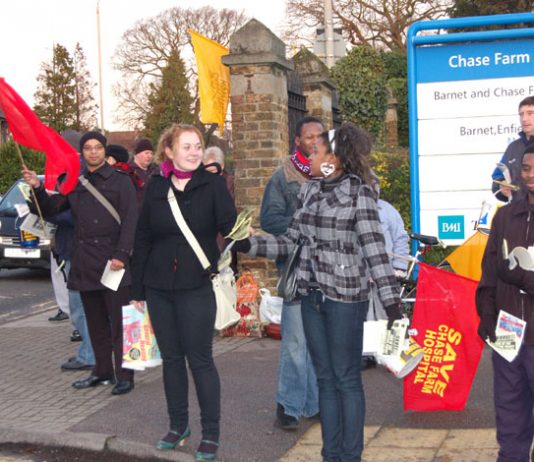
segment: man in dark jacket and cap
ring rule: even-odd
[[[520,178],[521,190],[514,196],[514,200],[509,204],[500,208],[493,219],[490,235],[482,262],[482,276],[476,294],[476,303],[480,321],[478,332],[482,339],[495,342],[497,321],[500,309],[526,322],[526,331],[517,356],[510,362],[493,350],[494,390],[494,397],[496,416],[497,438],[500,446],[498,462],[519,461],[530,461],[534,433],[534,273],[531,268],[525,267],[525,262],[518,263],[509,255],[517,246],[527,249],[534,245],[534,145],[530,145],[518,160],[521,164],[520,169]]]
[[[72,384],[77,390],[115,382],[112,394],[117,395],[127,393],[134,388],[133,371],[122,367],[123,334],[122,329],[122,306],[129,304],[131,279],[129,266],[137,219],[137,210],[134,187],[129,176],[106,163],[105,152],[107,140],[103,134],[92,131],[84,134],[80,141],[80,147],[86,166],[86,171],[74,190],[65,196],[58,194],[49,197],[34,172],[24,168],[22,172],[25,181],[34,188],[45,217],[70,208],[73,213],[75,232],[71,269],[68,279],[68,288],[80,291],[94,351],[96,363],[90,376]],[[106,268],[112,273],[124,270],[115,291],[103,284],[101,280]]]
[[[151,177],[159,173],[159,168],[157,165],[153,164],[154,152],[153,146],[150,140],[146,138],[142,138],[136,141],[134,149],[134,156],[128,165],[137,178],[138,178],[136,190],[139,209],[140,209],[142,204],[147,185]]]

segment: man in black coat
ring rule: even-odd
[[[73,214],[75,233],[71,269],[68,279],[68,288],[79,291],[82,298],[90,335],[95,354],[96,363],[91,375],[87,378],[73,383],[74,388],[81,389],[103,384],[116,383],[111,393],[117,395],[126,393],[134,389],[133,371],[122,368],[122,306],[129,304],[131,280],[129,265],[130,256],[133,245],[137,216],[137,209],[135,189],[128,175],[116,170],[105,161],[106,138],[99,132],[88,132],[80,139],[80,149],[86,164],[85,178],[106,200],[101,200],[80,182],[72,192],[65,196],[58,194],[49,197],[34,172],[25,169],[21,172],[27,183],[35,189],[36,195],[45,216],[70,208]],[[108,263],[111,271],[126,270],[115,292],[101,283],[101,278]]]

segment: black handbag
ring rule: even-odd
[[[277,286],[278,295],[283,298],[287,302],[291,302],[297,298],[297,268],[302,247],[303,244],[302,239],[299,238],[292,251],[288,256],[281,271]]]

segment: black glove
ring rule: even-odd
[[[402,310],[400,306],[400,304],[394,304],[386,307],[385,308],[385,309],[388,319],[387,329],[391,329],[392,326],[395,320],[402,319],[403,317]]]
[[[524,270],[518,265],[512,270],[509,269],[507,263],[505,268],[500,268],[499,276],[502,280],[508,284],[514,285],[519,288],[523,288],[525,281],[526,271]]]
[[[491,342],[496,342],[496,336],[495,331],[497,322],[495,318],[491,316],[481,316],[477,333],[484,342],[488,337]]]
[[[238,252],[244,253],[248,253],[250,251],[251,245],[250,240],[248,238],[236,241],[232,248],[234,250]]]

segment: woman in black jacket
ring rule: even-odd
[[[161,175],[152,178],[147,190],[137,228],[132,263],[133,284],[132,295],[134,305],[141,309],[146,299],[151,320],[162,356],[164,385],[171,430],[157,444],[158,449],[172,449],[183,444],[190,433],[188,422],[188,380],[185,360],[187,360],[193,376],[201,412],[202,440],[195,456],[197,460],[214,460],[219,441],[220,401],[220,384],[212,353],[212,342],[216,310],[216,302],[208,272],[204,270],[190,245],[176,223],[167,198],[169,187],[173,191],[184,218],[199,242],[214,269],[217,265],[219,251],[216,240],[218,232],[228,235],[236,219],[236,211],[223,178],[206,171],[202,164],[203,146],[201,133],[194,126],[174,124],[163,133],[159,141],[156,155],[161,163]]]

